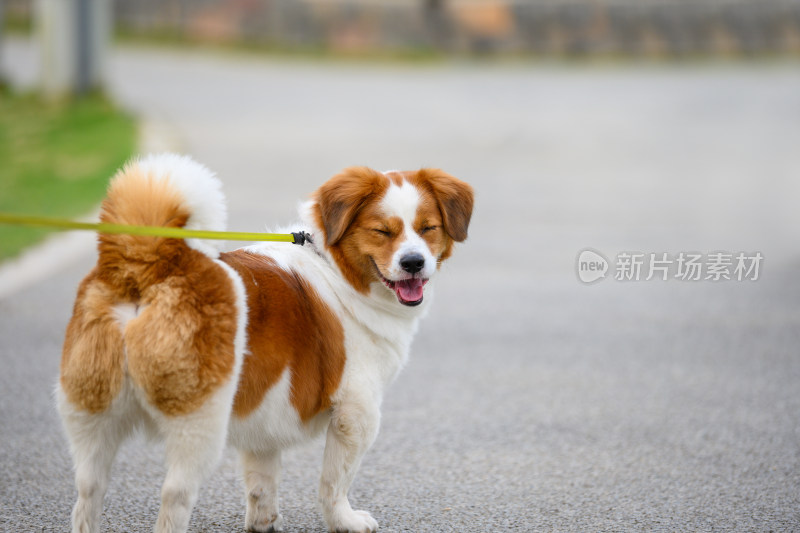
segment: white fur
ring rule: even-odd
[[[120,330],[124,332],[125,327],[129,321],[137,317],[140,311],[139,306],[132,303],[120,303],[112,306],[112,311],[120,327]]]
[[[79,497],[73,516],[73,532],[96,532],[111,463],[119,443],[132,431],[140,426],[167,440],[167,475],[162,488],[162,504],[155,530],[160,533],[185,531],[200,483],[219,458],[227,431],[227,441],[240,450],[247,497],[246,528],[257,531],[280,530],[282,522],[278,507],[281,450],[309,439],[327,429],[326,443],[319,489],[320,506],[329,531],[374,532],[379,525],[369,513],[352,509],[347,494],[362,458],[378,434],[380,407],[385,389],[407,361],[411,341],[430,301],[430,287],[422,304],[414,307],[401,306],[393,293],[377,281],[366,295],[355,290],[345,279],[323,243],[321,228],[316,227],[311,213],[313,202],[302,205],[303,226],[290,228],[310,232],[315,242],[302,247],[284,243],[263,243],[247,247],[248,252],[270,256],[279,267],[303,277],[330,308],[343,325],[346,359],[338,390],[332,395],[332,409],[303,424],[291,401],[291,375],[288,367],[253,412],[241,419],[230,414],[246,344],[246,294],[241,280],[234,270],[218,261],[234,282],[240,313],[236,343],[236,368],[231,380],[197,411],[185,417],[167,417],[159,413],[128,380],[108,411],[96,416],[74,411],[59,389],[58,403],[72,446]],[[166,171],[179,186],[209,188],[186,198],[204,214],[192,223],[209,229],[219,222],[219,213],[204,202],[218,193],[218,182],[210,175],[195,176],[196,182],[176,177],[186,168],[197,170],[188,159],[160,156],[140,162],[160,173]],[[385,212],[402,217],[406,240],[400,249],[422,253],[426,259],[427,277],[435,271],[435,260],[412,226],[420,195],[409,183],[391,187],[382,203]],[[115,312],[122,327],[136,315],[136,309],[120,305]]]
[[[420,195],[418,189],[405,180],[399,186],[392,182],[380,202],[382,208],[386,216],[397,216],[407,223],[414,220],[420,200]]]
[[[108,486],[111,466],[121,443],[135,431],[144,425],[142,407],[133,399],[133,391],[127,379],[122,389],[108,410],[98,415],[76,410],[67,400],[59,385],[56,390],[57,405],[68,440],[75,470],[75,482],[78,493],[78,499],[72,511],[72,533],[93,533],[99,530],[99,523],[103,499]]]

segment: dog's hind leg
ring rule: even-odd
[[[114,311],[114,296],[108,286],[90,275],[81,283],[71,319],[68,325],[62,356],[60,379],[56,393],[57,405],[70,445],[73,460],[78,498],[72,514],[73,532],[94,532],[98,530],[98,523],[108,482],[111,465],[121,442],[133,430],[134,422],[127,410],[129,406],[128,397],[124,390],[124,352],[120,324]]]
[[[108,485],[111,467],[121,443],[131,432],[131,426],[122,417],[116,416],[112,409],[106,412],[94,414],[74,409],[63,397],[63,393],[59,391],[59,409],[61,413],[64,427],[70,442],[71,451],[75,467],[75,481],[79,496],[72,513],[72,533],[94,533],[99,531],[99,521],[105,495]]]
[[[158,416],[157,425],[166,442],[166,461],[167,471],[161,492],[161,504],[155,529],[156,533],[182,533],[187,530],[192,510],[196,502],[200,486],[216,465],[221,457],[226,442],[227,424],[230,408],[230,391],[221,391],[198,410],[186,416]]]
[[[244,479],[246,487],[247,506],[245,527],[247,531],[262,533],[277,531],[282,531],[282,518],[279,512],[278,501],[278,488],[280,480],[281,459],[280,450],[259,452],[241,451],[241,457]]]

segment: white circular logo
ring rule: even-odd
[[[596,251],[591,249],[584,249],[578,254],[576,266],[577,274],[580,281],[587,284],[592,283],[605,278],[608,270],[609,264],[606,258]]]

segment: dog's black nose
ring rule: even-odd
[[[411,253],[401,258],[400,265],[407,273],[414,274],[422,270],[423,266],[424,268],[425,261],[424,257],[418,253]]]

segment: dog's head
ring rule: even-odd
[[[327,249],[349,283],[362,293],[369,293],[375,285],[382,285],[395,294],[398,301],[405,306],[415,306],[423,302],[423,288],[445,259],[450,256],[454,243],[466,240],[473,206],[473,190],[468,184],[438,169],[424,169],[417,171],[392,171],[383,173],[364,167],[350,167],[332,178],[313,194],[312,215],[325,236],[321,245]]]

